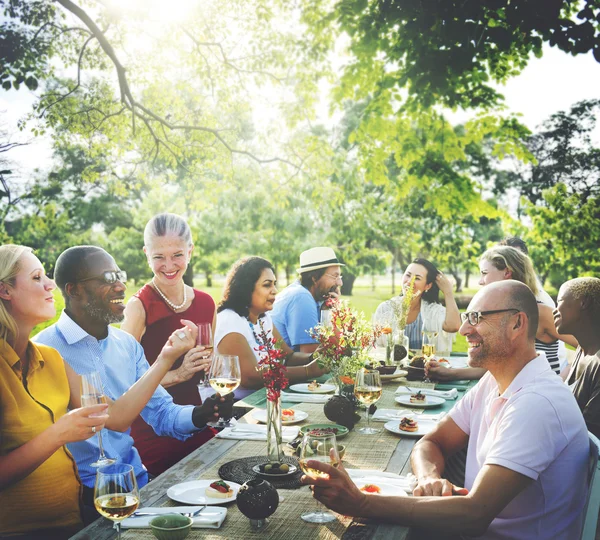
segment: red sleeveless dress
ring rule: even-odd
[[[180,320],[185,319],[198,323],[203,322],[213,323],[215,304],[211,296],[198,290],[194,290],[194,299],[186,312],[174,313],[151,286],[146,285],[134,295],[141,301],[146,313],[146,330],[141,340],[147,361],[152,365],[170,336],[176,330],[182,327]],[[150,473],[155,476],[160,474],[206,442],[215,436],[215,432],[208,427],[184,441],[165,436],[157,436],[153,429],[139,416],[132,425],[131,434],[142,461]],[[202,375],[198,373],[189,380],[166,389],[172,396],[175,403],[181,405],[201,405],[197,385]],[[181,365],[183,358],[179,358],[171,369],[177,369]]]

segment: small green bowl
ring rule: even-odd
[[[172,513],[174,514],[163,514],[152,519],[149,523],[153,534],[158,540],[181,540],[187,537],[190,531],[193,522],[192,518],[179,514]]]

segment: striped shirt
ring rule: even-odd
[[[405,330],[405,335],[407,335],[409,339],[409,348],[415,350],[420,350],[422,347],[423,337],[422,333],[423,327],[423,321],[422,316],[420,310],[417,317],[412,323],[406,325]]]
[[[561,367],[561,362],[559,358],[559,342],[558,340],[552,343],[545,343],[536,339],[535,342],[535,347],[536,351],[545,353],[547,359],[549,363],[552,370],[556,373],[560,375]]]
[[[95,371],[99,372],[103,383],[105,395],[112,400],[116,400],[130,388],[149,368],[142,346],[129,334],[114,327],[108,326],[108,336],[100,341],[90,335],[78,325],[63,311],[58,321],[37,335],[32,341],[54,347],[78,374],[85,374]],[[144,420],[151,425],[159,436],[171,436],[181,440],[189,438],[197,429],[192,422],[193,406],[183,406],[175,405],[171,396],[161,385],[156,390],[141,413]],[[131,464],[134,468],[140,488],[149,482],[147,472],[133,443],[129,429],[123,433],[104,429],[101,434],[106,457],[116,458],[118,462]],[[68,449],[76,460],[82,484],[93,489],[97,470],[91,465],[99,456],[98,438],[94,436],[86,440],[68,444]]]

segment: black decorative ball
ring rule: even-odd
[[[252,520],[261,520],[267,518],[275,512],[279,503],[279,496],[277,490],[268,481],[257,478],[248,481],[242,485],[238,492],[236,502],[241,513]]]

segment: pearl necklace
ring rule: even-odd
[[[186,304],[187,298],[187,294],[185,285],[184,283],[183,296],[183,301],[181,304],[177,305],[170,301],[164,293],[160,289],[155,282],[155,280],[153,277],[152,282],[153,286],[162,298],[168,305],[172,309],[175,311],[180,309]]]

